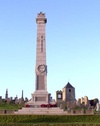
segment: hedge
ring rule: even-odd
[[[62,124],[64,123],[58,124],[48,124],[44,123],[42,124],[21,124],[23,123],[18,124],[12,123],[14,124],[10,124],[6,123],[8,124],[0,124],[0,126],[100,126],[100,124],[77,124],[79,123],[75,124]]]
[[[90,124],[96,123],[100,123],[100,115],[0,115],[0,123],[25,123],[23,124],[28,123],[35,123],[33,124],[40,123],[76,123],[74,122],[81,123],[92,123]]]

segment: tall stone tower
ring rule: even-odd
[[[47,20],[44,13],[40,12],[37,17],[36,19],[37,27],[37,37],[36,52],[36,65],[35,70],[36,78],[35,87],[35,91],[32,95],[32,98],[33,104],[38,106],[39,105],[43,104],[47,104],[49,100],[49,95],[47,91],[47,72],[46,57],[46,38],[45,27]]]
[[[64,87],[61,92],[61,89],[60,91],[56,91],[56,101],[58,106],[61,106],[59,105],[65,102],[75,102],[76,101],[75,94],[75,88],[68,82]]]
[[[41,11],[38,15],[37,19],[36,17],[37,29],[37,39],[36,54],[36,72],[35,70],[36,74],[36,90],[47,90],[47,85],[46,81],[47,73],[46,58],[46,46],[45,31],[45,25],[47,21],[46,17],[45,19],[45,13],[44,15]]]

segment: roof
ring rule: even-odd
[[[69,82],[63,87],[66,88],[74,88]]]

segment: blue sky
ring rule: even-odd
[[[31,93],[33,93],[35,89],[35,66],[36,60],[35,62],[36,56],[36,27],[37,29],[36,20],[37,14],[41,11],[45,13],[47,18],[46,30],[47,64],[48,68],[47,81],[48,92],[50,92],[55,99],[55,91],[60,90],[65,86],[68,81],[75,87],[76,95],[76,99],[77,99],[86,95],[90,99],[96,98],[100,98],[100,54],[100,0],[2,0],[0,3],[0,95],[5,97],[5,90],[8,89],[9,93],[9,97],[11,96],[15,97],[16,95],[21,98],[21,91],[24,90],[24,97],[31,98]]]

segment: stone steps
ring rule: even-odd
[[[56,108],[23,108],[20,110],[19,110],[13,114],[32,114],[37,115],[35,114],[41,115],[45,114],[46,115],[50,115],[48,114],[55,115],[66,115],[67,113],[68,112],[64,111],[58,107]]]

